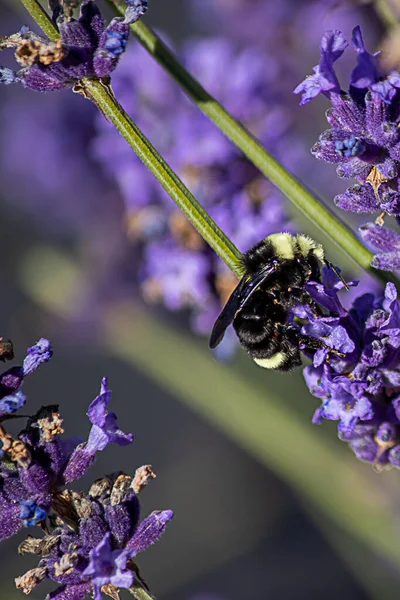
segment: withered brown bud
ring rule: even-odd
[[[57,544],[60,539],[61,535],[49,535],[41,539],[36,538],[29,536],[20,544],[18,548],[18,552],[20,555],[29,554],[35,554],[39,555],[43,557],[48,556],[52,548]]]
[[[65,553],[59,561],[54,563],[54,573],[56,577],[60,577],[72,573],[79,559],[79,553]]]
[[[134,478],[132,482],[131,486],[136,494],[140,493],[145,486],[149,483],[149,481],[156,478],[156,474],[153,471],[151,465],[143,465],[136,470]]]
[[[20,589],[27,595],[40,583],[45,579],[47,572],[47,567],[39,567],[30,570],[23,575],[19,577],[15,578],[15,583],[17,588]]]
[[[9,340],[4,340],[4,339],[0,337],[0,361],[4,362],[8,360],[9,361],[14,359],[14,354],[13,343]]]
[[[57,436],[65,432],[63,428],[62,429],[63,420],[58,412],[52,412],[52,413],[43,418],[40,419],[36,422],[41,432],[41,439],[45,442],[50,442]]]
[[[105,498],[110,495],[112,484],[109,478],[105,477],[97,480],[93,483],[89,490],[89,495],[94,499]]]
[[[101,592],[107,595],[113,599],[114,600],[120,600],[119,591],[117,587],[116,587],[112,584],[108,584],[103,586],[102,585]]]
[[[16,48],[15,57],[19,64],[25,67],[29,67],[36,63],[47,65],[58,62],[64,58],[66,54],[66,51],[61,40],[46,42],[35,39],[23,39]]]
[[[132,481],[132,477],[124,474],[120,474],[117,478],[114,483],[111,494],[110,501],[111,505],[115,505],[119,504],[125,499],[126,493],[129,489],[131,485]]]

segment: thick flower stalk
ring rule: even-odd
[[[400,74],[395,71],[386,73],[379,64],[379,53],[371,54],[366,50],[360,28],[353,29],[352,45],[357,57],[357,63],[350,75],[348,93],[342,90],[334,69],[334,64],[342,55],[348,45],[342,33],[336,30],[326,32],[321,41],[321,56],[319,64],[314,68],[314,74],[308,77],[294,90],[302,95],[301,105],[321,94],[325,95],[332,104],[326,115],[331,128],[324,132],[311,150],[315,157],[337,165],[336,170],[340,178],[356,178],[357,183],[335,198],[336,205],[344,210],[360,213],[377,213],[376,223],[382,228],[374,228],[371,223],[360,229],[364,239],[379,249],[384,245],[385,258],[375,257],[373,266],[387,270],[399,269],[400,257],[395,241],[389,242],[391,235],[383,227],[385,214],[400,217],[400,179],[399,175],[400,161]]]
[[[29,418],[26,426],[15,439],[0,425],[1,454],[0,471],[1,492],[0,497],[1,515],[0,540],[14,535],[23,528],[39,525],[45,534],[40,538],[29,536],[19,549],[21,554],[32,553],[40,556],[39,566],[17,578],[16,585],[28,595],[42,580],[49,579],[60,585],[48,598],[62,600],[80,600],[93,592],[95,600],[100,600],[103,592],[113,597],[118,597],[118,589],[144,585],[138,573],[134,557],[159,539],[173,515],[172,511],[156,511],[141,522],[138,493],[155,476],[150,466],[141,467],[131,476],[120,473],[96,481],[87,494],[74,492],[66,487],[72,482],[83,477],[94,461],[97,453],[111,443],[124,446],[133,442],[133,435],[122,432],[118,427],[115,414],[107,411],[111,394],[105,377],[101,384],[100,393],[89,406],[88,415],[92,426],[86,443],[75,438],[61,439],[63,428],[57,405],[45,406]],[[51,356],[50,344],[44,339],[31,348],[22,368],[2,375],[2,386],[8,384],[15,391],[22,381],[21,377],[30,373]],[[3,396],[2,401],[8,415],[11,396]]]
[[[7,48],[15,48],[15,58],[22,68],[16,72],[8,68],[0,67],[0,83],[7,84],[20,83],[25,87],[38,91],[55,91],[76,86],[82,78],[97,79],[107,78],[117,66],[120,57],[125,51],[130,29],[129,25],[138,20],[147,9],[147,0],[129,0],[124,19],[116,16],[106,28],[99,9],[93,0],[83,0],[80,5],[80,15],[78,19],[73,18],[71,14],[65,14],[62,2],[52,2],[53,20],[57,25],[61,37],[56,40],[50,40],[31,31],[25,26],[17,33],[0,39],[0,50]]]

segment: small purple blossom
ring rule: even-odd
[[[44,338],[41,338],[36,344],[27,350],[28,355],[25,359],[23,365],[23,375],[25,376],[30,374],[38,368],[41,364],[49,361],[52,356],[53,352],[50,342]]]
[[[76,479],[81,478],[86,471],[94,462],[96,453],[105,449],[108,444],[116,444],[123,446],[133,443],[133,435],[125,433],[118,428],[116,414],[107,412],[107,406],[111,399],[111,391],[108,389],[107,378],[102,379],[100,394],[91,403],[88,410],[88,415],[92,425],[87,443],[80,444],[74,451],[69,460],[63,475],[66,482],[69,483]]]
[[[340,94],[340,85],[334,70],[333,65],[340,57],[348,45],[348,43],[341,32],[337,30],[333,30],[325,33],[321,40],[320,49],[321,56],[319,64],[313,68],[314,74],[308,77],[294,89],[294,93],[302,93],[302,98],[300,104],[303,105],[309,102],[315,97],[321,93],[330,98],[332,94]]]
[[[133,572],[127,568],[127,561],[136,554],[135,550],[128,549],[120,550],[112,550],[110,541],[111,535],[108,531],[98,545],[90,551],[90,560],[89,564],[82,574],[82,577],[90,577],[94,590],[94,600],[101,600],[102,596],[101,589],[104,585],[111,584],[118,588],[128,588],[132,586],[134,577]]]
[[[0,51],[4,48],[16,48],[15,56],[22,68],[16,73],[7,68],[0,67],[0,82],[5,84],[20,83],[25,87],[42,92],[74,87],[83,78],[95,79],[108,77],[117,66],[120,56],[125,50],[129,32],[129,26],[140,18],[147,10],[147,0],[137,0],[128,3],[124,18],[115,17],[106,28],[100,12],[93,0],[82,0],[79,19],[74,19],[71,15],[65,16],[62,2],[52,2],[53,20],[57,25],[60,33],[60,39],[53,41],[32,32],[25,26],[18,33],[2,39],[0,43]]]

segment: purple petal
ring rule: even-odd
[[[319,65],[314,68],[314,75],[308,77],[295,88],[294,93],[302,93],[301,105],[306,104],[320,93],[327,93],[327,95],[332,92],[340,93],[340,85],[333,68],[333,64],[343,53],[348,44],[340,31],[335,30],[325,32],[322,38],[320,47],[321,57]]]
[[[367,223],[358,228],[363,240],[372,246],[384,252],[388,252],[396,250],[400,253],[400,234],[384,227],[371,223]]]
[[[11,504],[6,509],[2,508],[0,524],[0,540],[8,538],[16,534],[23,526],[22,521],[20,517],[20,504]]]
[[[31,373],[37,369],[41,364],[49,361],[53,355],[53,351],[50,343],[46,338],[41,338],[34,346],[28,349],[28,354],[24,361],[23,366],[23,375],[25,376]]]
[[[26,395],[21,391],[19,391],[14,394],[3,397],[0,401],[0,417],[7,414],[11,414],[15,412],[20,408],[25,405],[26,401]]]
[[[383,253],[375,255],[371,263],[371,265],[375,268],[388,271],[396,270],[400,270],[400,251],[395,251],[391,252]]]
[[[163,511],[155,511],[148,516],[139,526],[135,533],[127,544],[127,548],[133,549],[137,554],[143,551],[151,545],[158,541],[161,536],[164,532],[169,521],[173,518],[174,514],[172,510],[167,510]]]
[[[355,185],[347,189],[344,194],[337,195],[334,199],[335,204],[341,209],[360,214],[361,213],[375,213],[379,208],[373,189],[370,185],[365,185],[355,184]]]
[[[380,76],[377,64],[376,55],[372,55],[366,51],[360,27],[358,26],[353,29],[352,36],[352,44],[357,53],[357,65],[352,72],[350,76],[350,84],[354,87],[362,89],[368,88],[378,80]]]
[[[92,587],[90,583],[78,583],[80,584],[62,586],[58,588],[47,596],[45,600],[82,600],[90,594]]]
[[[109,403],[111,399],[111,392],[108,388],[107,381],[107,377],[102,378],[100,394],[93,400],[89,406],[87,414],[92,424],[103,427],[105,423],[107,413],[106,408]]]

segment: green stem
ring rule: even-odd
[[[239,276],[241,275],[241,253],[217,225],[170,167],[123,109],[113,95],[109,87],[100,81],[85,79],[79,83],[83,94],[94,102],[105,116],[111,121],[145,165],[149,169],[208,244],[221,258],[233,272]],[[48,16],[36,0],[22,0],[25,7],[31,15],[41,26],[50,39],[57,39],[59,34]]]
[[[159,154],[140,130],[118,103],[108,89],[97,80],[85,80],[84,85],[90,96],[99,108],[110,120],[146,166],[155,176],[167,192],[210,246],[224,261],[231,270],[240,277],[241,273],[241,253],[227,237]]]
[[[41,28],[48,38],[52,40],[58,39],[60,36],[58,31],[56,27],[49,17],[48,15],[41,5],[35,0],[21,0],[22,3],[31,16]]]
[[[128,589],[129,593],[137,600],[154,600],[154,597],[148,592],[139,584],[135,583],[132,587]]]

